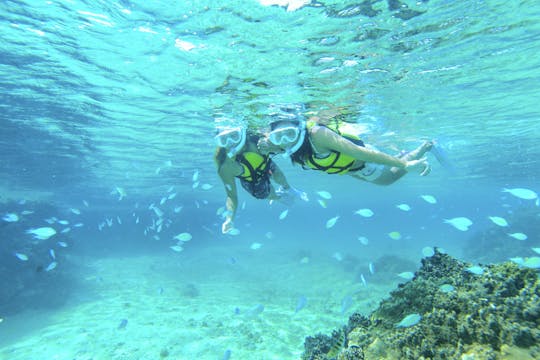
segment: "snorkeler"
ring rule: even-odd
[[[428,175],[431,169],[427,159],[424,155],[434,146],[429,140],[413,151],[396,156],[386,154],[363,142],[357,135],[342,133],[339,128],[339,124],[325,125],[319,123],[317,117],[311,117],[307,122],[299,111],[291,109],[272,114],[273,119],[270,125],[270,131],[267,137],[260,140],[258,146],[261,153],[283,153],[291,158],[294,163],[300,164],[303,168],[323,171],[330,174],[348,174],[358,179],[381,185],[387,185],[392,184],[408,172],[418,172],[422,176]]]
[[[261,154],[257,148],[257,144],[261,137],[255,134],[248,133],[243,126],[237,127],[229,127],[220,129],[215,139],[218,146],[214,158],[218,173],[224,185],[227,194],[225,220],[222,225],[222,233],[228,233],[234,226],[233,221],[235,217],[238,203],[238,196],[235,178],[238,178],[243,188],[256,198],[260,199],[279,200],[285,203],[293,202],[295,196],[303,196],[300,192],[289,185],[283,173],[272,160],[269,154]],[[281,187],[274,189],[271,179]]]

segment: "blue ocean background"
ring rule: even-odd
[[[538,88],[540,81],[540,3],[533,1],[298,1],[56,1],[5,1],[0,4],[0,215],[17,214],[18,221],[0,220],[0,359],[300,359],[304,337],[340,327],[354,310],[367,314],[402,280],[396,272],[415,271],[429,246],[443,248],[448,254],[475,264],[536,256],[531,247],[540,247],[540,209],[534,199],[522,199],[502,190],[524,188],[539,193],[540,115]],[[220,209],[226,197],[213,163],[216,117],[228,115],[264,131],[270,104],[303,104],[312,111],[341,109],[362,132],[363,140],[390,154],[412,149],[432,138],[449,162],[443,167],[431,153],[427,155],[433,169],[427,178],[411,173],[389,187],[380,187],[348,177],[303,170],[280,156],[275,159],[293,186],[308,193],[310,200],[289,206],[254,199],[240,189],[240,207],[235,223],[239,235],[222,235]],[[27,230],[50,225],[58,234],[36,242]],[[473,222],[468,231],[459,231],[444,220],[465,216]],[[176,235],[186,232],[193,236],[181,252],[172,251]],[[510,223],[503,229],[488,218],[497,215]],[[375,213],[369,219],[354,213],[362,207]],[[526,233],[527,240],[511,238],[508,233]],[[326,221],[338,215],[337,225],[327,229]],[[436,204],[427,203],[421,195],[435,196]],[[331,193],[332,199],[321,199],[320,191]],[[400,204],[410,205],[409,212],[396,207]],[[399,231],[399,240],[388,236]]]

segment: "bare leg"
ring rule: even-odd
[[[379,185],[389,185],[393,183],[399,179],[408,172],[406,170],[395,167],[389,167],[385,166],[382,174],[375,180],[371,182]],[[426,141],[420,146],[414,150],[408,153],[406,153],[398,157],[407,161],[416,160],[420,159],[431,149],[433,145],[433,141]]]

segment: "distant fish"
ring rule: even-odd
[[[78,215],[82,214],[81,213],[81,211],[79,209],[75,208],[70,208],[70,210],[73,214]]]
[[[195,170],[192,176],[192,182],[197,182],[199,178],[199,170]]]
[[[180,241],[185,242],[190,241],[192,239],[192,235],[191,234],[187,232],[183,232],[175,236],[174,239],[176,239]]]
[[[67,243],[62,241],[58,241],[57,244],[61,247],[65,248],[69,245]]]
[[[304,308],[307,304],[307,298],[303,295],[298,298],[297,303],[295,310],[295,313],[297,313]]]
[[[359,236],[358,239],[362,245],[368,245],[369,243],[369,242],[368,238],[363,236]]]
[[[321,199],[318,199],[318,201],[319,205],[323,208],[327,208],[327,205],[325,201]]]
[[[472,274],[478,275],[482,275],[484,273],[484,269],[482,267],[478,266],[474,265],[476,266],[471,266],[467,268],[466,267],[466,271]]]
[[[34,211],[30,210],[23,210],[22,212],[21,210],[21,215],[29,215],[34,213]]]
[[[449,284],[443,284],[438,288],[444,293],[449,293],[454,291],[455,290],[454,286],[453,286]]]
[[[52,260],[56,260],[56,255],[54,249],[49,249],[49,254],[52,259]]]
[[[57,220],[58,224],[65,225],[69,225],[69,221],[67,220],[58,220],[58,222]]]
[[[388,235],[391,239],[396,240],[400,240],[402,237],[401,233],[397,231],[393,231],[389,233],[388,234]]]
[[[164,213],[160,209],[155,206],[152,205],[151,209],[153,210],[157,217],[158,216],[159,218],[163,217]]]
[[[360,275],[362,284],[366,287],[367,287],[367,282],[363,274]]]
[[[213,185],[206,183],[205,183],[201,185],[201,189],[204,190],[209,190],[213,188]]]
[[[183,251],[183,247],[179,245],[173,245],[175,246],[170,246],[171,249],[176,252],[181,252]]]
[[[85,207],[89,207],[89,203],[85,200],[83,200],[83,204]]]
[[[374,275],[375,274],[375,270],[374,265],[371,261],[368,266],[369,270],[371,275]]]
[[[404,279],[406,280],[410,280],[414,278],[414,273],[412,272],[402,272],[398,274],[399,277]]]
[[[329,219],[326,223],[326,229],[330,229],[331,228],[335,225],[339,218],[339,216],[335,216],[335,217]]]
[[[396,323],[396,327],[400,328],[404,328],[413,326],[419,323],[422,318],[422,316],[416,313],[415,313],[405,316],[397,325]]]
[[[282,211],[279,216],[279,219],[282,220],[286,218],[288,214],[288,209],[287,209],[283,211]]]
[[[178,213],[182,210],[183,206],[178,206],[174,208],[174,212],[177,213]]]
[[[167,201],[167,197],[165,196],[166,197],[162,197],[160,201],[160,205],[162,205]]]
[[[226,234],[230,235],[235,236],[240,234],[240,230],[237,228],[232,228],[231,230],[226,233]]]
[[[532,247],[534,248],[531,248],[535,253],[540,254],[540,248],[536,247]]]
[[[515,188],[509,189],[503,188],[502,192],[506,192],[511,194],[512,195],[521,199],[528,200],[533,200],[538,198],[538,194],[535,192],[529,189],[523,188]]]
[[[120,217],[118,215],[117,218],[117,223],[121,225],[122,223],[122,221]]]
[[[25,254],[16,252],[14,254],[19,260],[24,261],[28,261],[29,257]]]
[[[461,231],[467,231],[469,227],[473,224],[471,220],[465,217],[455,217],[457,218],[448,219],[444,219],[444,223],[451,225],[457,229]]]
[[[421,198],[427,202],[431,204],[435,204],[437,203],[437,199],[434,196],[430,195],[421,195]]]
[[[317,194],[323,199],[328,200],[332,199],[332,194],[327,191],[317,191]]]
[[[522,266],[526,260],[521,257],[513,257],[509,259],[511,261],[515,263],[520,266]]]
[[[7,213],[2,217],[2,221],[3,220],[7,222],[15,222],[19,221],[19,216],[17,214],[13,213]]]
[[[117,328],[118,330],[126,328],[127,324],[128,324],[128,320],[126,319],[122,319],[119,324]]]
[[[220,360],[229,360],[231,358],[232,352],[230,349],[227,349],[224,353],[222,359]]]
[[[192,187],[193,189],[197,189],[200,183],[197,181],[195,182],[193,182]]]
[[[371,209],[365,208],[361,209],[357,209],[359,210],[355,211],[355,214],[357,214],[364,217],[368,218],[373,216],[374,214],[374,213]]]
[[[40,228],[33,228],[26,231],[27,234],[32,234],[35,239],[41,240],[45,240],[55,235],[56,234],[56,230],[54,228],[50,227],[42,227]]]
[[[526,258],[522,265],[522,266],[533,269],[540,269],[540,257],[534,256],[535,257],[530,257]]]
[[[341,262],[343,260],[343,256],[340,252],[336,252],[331,256],[336,260]]]
[[[407,204],[400,204],[396,205],[397,208],[403,211],[410,211],[411,209],[411,207]]]
[[[432,247],[427,246],[422,249],[422,253],[424,257],[430,257],[434,255],[435,253],[435,251],[433,247]]]
[[[343,316],[352,305],[353,304],[353,300],[351,296],[348,295],[344,297],[341,302],[341,313]]]
[[[496,216],[489,216],[488,218],[495,224],[502,227],[507,227],[508,225],[508,223],[504,218]]]
[[[57,267],[57,263],[58,262],[54,261],[50,263],[44,270],[47,272],[51,271]]]
[[[124,197],[128,196],[127,195],[125,191],[122,187],[115,187],[115,191],[119,196],[118,201],[121,201]]]
[[[251,250],[257,250],[261,248],[262,246],[262,244],[257,242],[255,242],[251,244],[250,247]]]
[[[528,238],[526,234],[518,232],[516,233],[508,233],[507,235],[515,239],[522,241],[526,240]]]
[[[77,223],[72,226],[74,227],[79,228],[84,226],[84,224],[82,223]]]

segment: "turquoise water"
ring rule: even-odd
[[[294,358],[302,348],[302,338],[322,330],[327,332],[345,321],[338,308],[349,287],[359,285],[358,273],[368,276],[367,265],[390,253],[418,263],[424,246],[440,246],[456,256],[473,261],[502,261],[505,257],[490,255],[489,240],[485,245],[483,259],[468,249],[479,235],[491,231],[528,234],[526,242],[517,241],[514,256],[534,256],[529,248],[539,246],[537,206],[503,192],[503,188],[526,188],[539,192],[540,122],[537,85],[540,81],[539,3],[532,1],[369,1],[363,2],[317,1],[290,12],[283,6],[265,6],[257,1],[124,1],[3,1],[0,5],[0,111],[0,197],[2,214],[17,213],[21,220],[1,223],[2,278],[12,289],[0,304],[0,332],[15,334],[0,344],[14,358],[38,355],[19,355],[12,349],[46,332],[48,321],[22,327],[17,317],[32,309],[40,314],[71,311],[59,298],[83,305],[97,294],[82,295],[77,280],[102,276],[82,271],[81,267],[114,269],[114,263],[102,264],[100,259],[130,256],[159,256],[167,266],[153,275],[174,273],[175,266],[183,266],[181,280],[207,289],[220,283],[244,290],[231,294],[218,293],[229,312],[247,296],[243,309],[264,302],[260,329],[286,323],[286,317],[264,324],[264,317],[279,314],[280,305],[293,312],[298,296],[306,295],[314,326],[293,329],[297,337],[274,348],[263,341],[251,346],[236,346],[232,335],[207,353],[170,343],[152,346],[167,347],[179,358],[220,358],[227,347],[232,350],[232,358]],[[350,121],[365,126],[364,140],[390,153],[418,146],[423,140],[435,138],[454,166],[452,170],[443,167],[430,155],[433,171],[426,179],[412,173],[390,187],[378,187],[348,178],[304,171],[277,158],[291,184],[309,193],[311,201],[294,205],[285,219],[278,219],[285,206],[255,200],[242,190],[239,201],[245,205],[237,217],[238,236],[221,236],[218,210],[226,199],[213,165],[215,117],[223,114],[246,120],[253,127],[264,128],[270,103],[304,103],[310,110],[347,109]],[[32,243],[26,229],[44,226],[50,217],[68,220],[48,242]],[[188,231],[194,236],[181,254],[170,251],[173,235]],[[207,266],[227,274],[230,257],[241,264],[227,278],[208,282]],[[474,224],[464,233],[444,223],[444,219],[467,216]],[[152,203],[165,212],[163,231],[149,230],[156,218]],[[487,216],[503,216],[511,223],[509,229],[497,229]],[[368,278],[368,286],[380,286],[380,297],[395,283]],[[43,274],[41,270],[51,262],[49,248],[55,251],[59,267]],[[274,295],[256,296],[266,279],[271,279]],[[321,189],[334,195],[324,209],[317,201]],[[371,208],[376,215],[368,220],[353,213],[360,208]],[[355,258],[352,273],[335,257]],[[368,313],[377,302],[365,305],[356,297],[357,309]],[[436,196],[438,204],[430,205],[419,197],[426,194]],[[327,219],[341,216],[334,228],[325,229]],[[298,266],[304,257],[310,258],[310,272]],[[316,297],[328,298],[333,293],[331,310]],[[163,285],[148,279],[151,294]],[[177,299],[171,298],[161,304],[170,311]],[[397,242],[387,236],[394,230],[403,234]],[[16,252],[30,255],[26,263],[12,255]],[[204,315],[204,297],[193,301]],[[395,207],[403,202],[413,208],[406,212]],[[361,245],[358,236],[368,237],[369,245]],[[108,353],[95,358],[124,358]],[[256,252],[249,247],[255,242],[263,244]],[[174,278],[160,281],[174,287]],[[91,358],[91,348],[79,358]],[[67,350],[66,358],[78,358]],[[124,265],[139,269],[140,263]],[[116,329],[119,316],[109,328]],[[249,333],[249,321],[242,328]],[[292,330],[282,329],[284,337]]]

